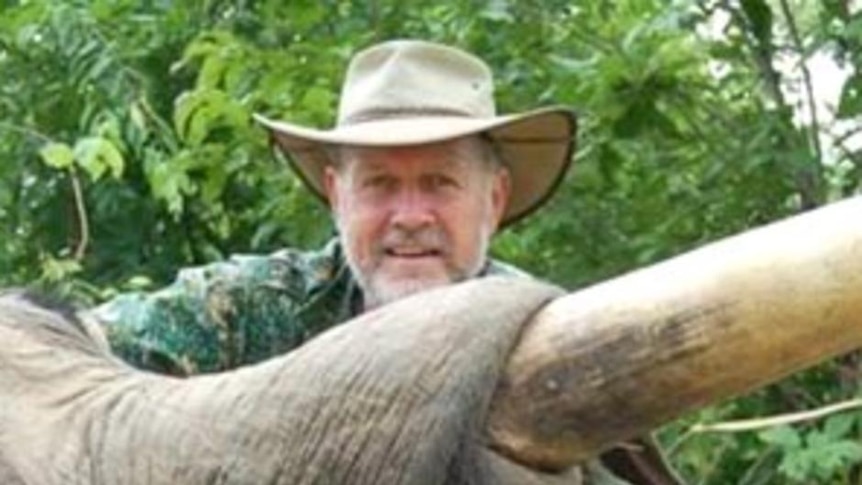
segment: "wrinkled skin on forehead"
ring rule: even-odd
[[[0,296],[0,482],[51,484],[152,484],[257,483],[292,484],[316,483],[517,484],[581,483],[578,470],[557,476],[522,467],[483,446],[483,422],[498,376],[524,324],[544,304],[561,293],[555,288],[520,279],[486,278],[408,298],[365,315],[328,332],[286,356],[231,372],[183,379],[165,377],[134,370],[109,355],[85,324],[72,324],[67,317],[15,295]]]

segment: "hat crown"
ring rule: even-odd
[[[414,116],[459,116],[481,118],[495,117],[496,111],[493,96],[493,78],[490,68],[478,58],[461,50],[428,42],[409,40],[389,41],[358,53],[349,64],[342,91],[337,124],[341,126],[388,118],[402,118]]]

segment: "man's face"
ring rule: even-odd
[[[417,292],[473,277],[482,269],[490,239],[502,216],[509,194],[509,174],[489,160],[488,148],[478,138],[464,138],[444,143],[399,148],[344,148],[339,151],[339,167],[327,167],[325,178],[326,191],[341,236],[346,258],[364,293],[366,310]]]

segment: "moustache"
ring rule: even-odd
[[[415,230],[406,230],[402,228],[396,228],[387,232],[384,236],[379,246],[380,253],[395,250],[405,250],[427,252],[431,252],[443,254],[449,246],[448,239],[443,231],[435,228],[422,228]]]

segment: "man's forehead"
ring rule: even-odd
[[[357,147],[353,146],[343,147],[339,150],[339,159],[343,162],[352,162],[354,169],[365,170],[378,170],[386,168],[390,164],[413,159],[419,160],[426,166],[438,168],[460,168],[478,164],[482,161],[481,143],[477,137],[469,137],[437,143],[420,145],[389,147]]]

